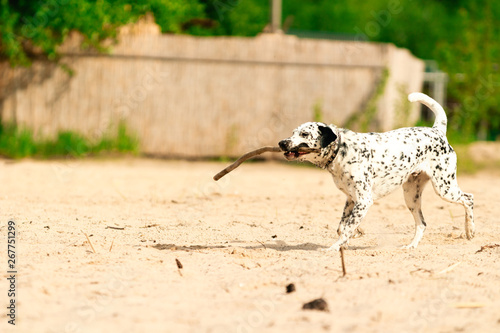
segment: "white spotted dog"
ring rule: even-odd
[[[456,171],[457,161],[456,154],[446,139],[447,118],[443,108],[433,99],[422,93],[412,93],[408,97],[411,102],[420,102],[426,105],[435,113],[436,119],[432,128],[424,127],[403,128],[383,133],[358,133],[322,123],[310,122],[303,124],[293,131],[292,136],[279,142],[280,147],[288,160],[308,161],[330,172],[337,187],[346,194],[347,199],[338,229],[339,239],[327,250],[338,250],[347,243],[354,234],[374,201],[387,195],[402,185],[404,190],[405,201],[415,220],[415,234],[411,243],[403,248],[416,248],[423,235],[426,225],[421,209],[421,195],[426,184],[430,179],[436,193],[446,201],[462,204],[465,208],[465,234],[468,239],[473,239],[475,230],[473,219],[473,195],[462,192],[457,183]],[[304,153],[297,150],[301,147],[317,148],[318,152]]]

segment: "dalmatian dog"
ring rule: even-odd
[[[387,195],[402,185],[406,204],[415,221],[415,233],[412,242],[403,248],[416,248],[423,235],[426,225],[421,209],[422,191],[430,179],[436,193],[444,200],[462,205],[465,209],[465,234],[468,240],[474,238],[475,229],[473,218],[473,195],[464,192],[458,187],[456,174],[457,158],[446,137],[447,119],[444,109],[434,100],[423,93],[412,93],[408,97],[411,102],[420,102],[429,107],[435,114],[435,122],[432,128],[426,127],[403,128],[383,133],[358,133],[332,125],[316,122],[304,123],[294,130],[292,136],[279,142],[287,160],[308,161],[330,172],[336,185],[347,197],[342,217],[338,229],[339,238],[328,250],[338,251],[342,246],[346,246],[350,238],[358,232],[358,227],[374,201]],[[317,148],[312,152],[299,152],[300,147]]]

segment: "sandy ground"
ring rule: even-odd
[[[345,255],[347,275],[343,278],[339,254],[319,251],[333,244],[345,197],[334,185],[328,173],[314,168],[273,162],[245,164],[217,184],[211,180],[212,175],[224,167],[224,163],[196,163],[139,159],[112,160],[0,162],[0,306],[2,310],[0,332],[373,332],[500,332],[500,247],[480,249],[483,245],[500,244],[500,173],[491,172],[458,177],[462,189],[475,195],[476,237],[471,242],[463,238],[464,211],[461,206],[446,203],[436,196],[430,186],[425,191],[423,205],[428,227],[417,250],[400,250],[399,246],[409,243],[413,235],[413,220],[405,206],[401,190],[375,203],[364,222],[365,236],[352,241]],[[16,222],[17,247],[16,326],[7,325],[7,223],[10,219]],[[328,304],[329,312],[301,309],[304,303],[322,297]],[[285,286],[293,282],[297,291],[287,294]],[[178,270],[176,258],[184,267]]]

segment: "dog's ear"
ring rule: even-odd
[[[324,126],[319,126],[319,128],[321,135],[320,142],[321,148],[324,148],[337,139],[337,136],[330,127]]]

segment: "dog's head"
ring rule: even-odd
[[[284,151],[284,155],[287,160],[291,160],[308,161],[319,166],[321,166],[334,150],[334,146],[338,136],[336,132],[336,128],[319,122],[309,122],[301,125],[293,131],[292,136],[279,142],[280,148]],[[308,152],[301,152],[299,148],[307,148],[318,149],[318,151]]]

